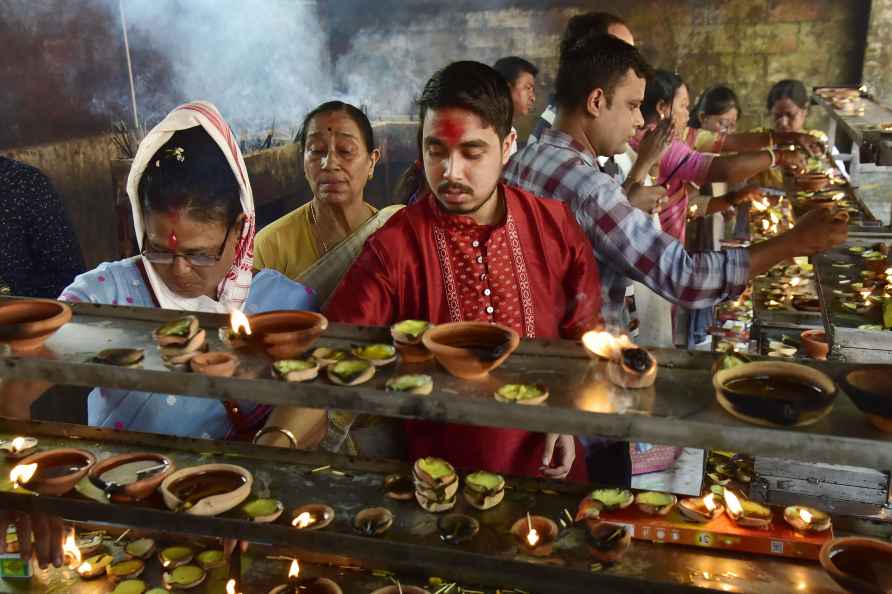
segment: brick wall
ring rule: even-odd
[[[383,15],[365,14],[357,19],[345,6],[346,0],[328,2],[335,60],[341,59],[341,74],[373,63],[382,70],[383,83],[369,90],[368,101],[373,111],[403,110],[426,79],[437,68],[455,59],[474,59],[491,63],[500,56],[515,54],[529,59],[541,66],[539,102],[543,104],[557,69],[557,45],[566,21],[577,12],[596,9],[613,11],[627,19],[646,56],[656,66],[678,70],[687,80],[693,94],[713,83],[728,82],[737,90],[744,104],[746,126],[762,124],[766,94],[773,81],[791,77],[804,79],[807,85],[859,82],[870,0],[625,0],[621,2],[453,2],[442,12],[444,4],[421,0],[388,3]],[[530,121],[520,127],[523,133]]]

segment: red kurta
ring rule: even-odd
[[[432,195],[394,215],[386,225],[367,240],[364,249],[331,298],[326,313],[330,320],[355,324],[386,326],[404,319],[424,319],[436,324],[464,320],[497,322],[511,327],[526,338],[578,338],[583,332],[601,323],[600,283],[591,245],[564,203],[535,197],[521,190],[501,184],[500,191],[506,202],[506,218],[495,226],[479,226],[469,217],[444,214]],[[481,468],[506,474],[538,476],[544,445],[543,435],[520,430],[477,427],[424,421],[406,421],[410,459],[432,455],[442,457],[461,468]],[[570,479],[586,480],[584,457],[579,447]]]

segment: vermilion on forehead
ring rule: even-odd
[[[466,131],[464,122],[456,118],[447,117],[438,120],[434,131],[436,136],[446,141],[450,145],[454,145],[459,143],[463,137]]]

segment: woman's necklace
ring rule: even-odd
[[[320,218],[317,211],[315,199],[310,204],[310,219],[314,229],[314,233],[322,250],[320,256],[328,252],[329,248],[324,238],[323,226],[320,222]],[[375,209],[363,201],[364,205],[369,212],[369,216],[366,220],[375,214]],[[348,233],[344,236],[349,236],[354,230],[348,230]],[[337,245],[338,241],[334,243]]]

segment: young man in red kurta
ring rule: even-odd
[[[466,320],[488,321],[512,327],[524,338],[579,338],[584,332],[601,324],[600,283],[591,245],[566,206],[558,201],[546,200],[499,182],[514,138],[511,129],[513,109],[509,86],[493,68],[476,62],[456,62],[433,75],[419,100],[422,131],[422,157],[427,183],[434,191],[398,213],[380,230],[367,240],[363,251],[332,296],[326,314],[331,320],[356,324],[386,326],[404,319],[425,319],[435,324]],[[543,435],[510,429],[487,428],[422,421],[405,422],[409,459],[432,455],[445,458],[458,467],[477,468],[509,474],[586,480],[584,459],[574,465],[577,445],[572,436]]]

